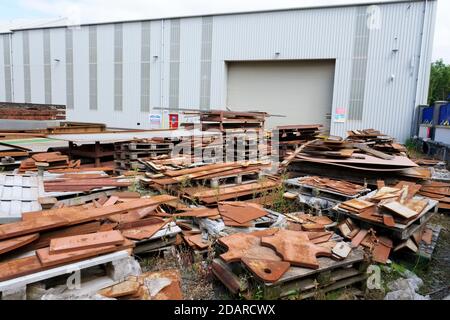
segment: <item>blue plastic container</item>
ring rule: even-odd
[[[422,114],[422,118],[421,123],[424,124],[432,124],[433,120],[433,113],[434,107],[432,106],[428,107],[423,108]]]
[[[441,106],[439,112],[439,125],[445,125],[449,126],[450,124],[450,104],[446,104]]]

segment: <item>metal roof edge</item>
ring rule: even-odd
[[[355,7],[371,5],[387,5],[403,3],[429,2],[438,0],[395,0],[391,1],[370,1],[358,3],[346,3],[330,5],[324,5],[300,7],[294,7],[275,9],[268,9],[252,11],[240,11],[220,13],[199,14],[179,16],[172,16],[144,19],[140,19],[120,20],[100,22],[84,23],[77,25],[67,25],[53,26],[35,27],[13,28],[8,32],[0,33],[1,34],[7,34],[19,31],[50,29],[93,26],[124,23],[135,23],[153,21],[193,18],[217,16],[252,14],[276,12],[321,9],[334,8]]]

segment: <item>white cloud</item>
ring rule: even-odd
[[[450,63],[450,19],[448,15],[450,12],[450,1],[446,0],[438,0],[437,13],[435,32],[433,58],[435,60],[441,58],[443,58],[446,63]]]
[[[349,3],[349,0],[20,0],[21,5],[29,10],[34,10],[50,16],[68,17],[72,19],[78,19],[82,22],[98,22],[179,16],[240,11],[246,11],[307,6]],[[439,0],[434,44],[433,59],[442,58],[450,64],[450,20],[448,16],[450,9],[450,1]],[[368,0],[358,0],[353,2],[368,2]]]

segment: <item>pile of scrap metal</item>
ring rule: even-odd
[[[307,142],[315,139],[317,135],[319,135],[321,131],[322,125],[289,125],[285,126],[279,126],[272,130],[272,143],[275,143],[276,139],[278,141],[279,149],[279,157],[284,158],[287,154],[288,150],[294,150],[303,144]]]
[[[287,221],[285,216],[279,213],[266,209],[261,205],[256,203],[237,201],[224,201],[218,203],[217,206],[206,209],[198,209],[189,212],[197,213],[194,219],[195,224],[202,230],[206,233],[212,239],[238,232],[245,232],[245,233],[277,226],[286,225]],[[181,229],[184,227],[180,225]]]
[[[308,186],[315,189],[327,191],[338,192],[345,195],[350,197],[359,195],[368,189],[363,186],[345,181],[340,180],[336,180],[315,176],[308,176],[306,177],[302,177],[298,179],[299,183],[305,186]]]
[[[19,158],[17,159],[23,158],[29,156],[30,149],[15,145],[7,143],[1,142],[0,140],[0,158],[8,157],[15,158]]]
[[[138,159],[150,157],[158,157],[170,155],[178,139],[166,138],[153,138],[151,139],[138,139],[130,141],[123,141],[114,143],[114,159],[117,171],[140,170],[145,170],[145,165],[141,163]]]
[[[285,162],[289,166],[289,170],[297,172],[302,175],[326,175],[335,178],[343,179],[358,183],[367,183],[372,185],[376,185],[376,181],[380,179],[391,181],[395,181],[395,179],[427,179],[430,174],[415,169],[419,166],[405,156],[401,155],[393,155],[374,149],[366,144],[362,143],[357,143],[337,137],[328,137],[323,139],[318,139],[305,143],[288,156]]]
[[[187,137],[183,137],[180,142],[177,144],[172,156],[178,157],[181,156],[191,159],[191,162],[198,162],[197,158],[198,159],[203,159],[204,162],[212,163],[220,161],[221,163],[223,160],[223,141],[222,134],[211,134],[213,135],[201,136],[197,136],[195,135]]]
[[[176,206],[177,198],[167,195],[163,195],[146,198],[122,198],[118,195],[83,205],[24,213],[21,221],[0,225],[0,253],[2,260],[0,264],[0,281],[15,279],[20,282],[23,276],[40,273],[42,271],[112,253],[126,250],[130,255],[133,249],[142,239],[149,240],[157,233],[161,233],[160,237],[164,236],[168,230],[163,228],[171,222],[158,216],[164,212],[161,206],[166,205]]]
[[[89,192],[99,188],[118,187],[129,187],[133,182],[128,179],[122,179],[119,177],[111,177],[105,174],[99,173],[87,173],[83,174],[75,173],[67,173],[65,174],[60,174],[52,179],[44,180],[44,188],[45,192]]]
[[[5,170],[10,170],[16,168],[20,165],[21,161],[27,158],[32,150],[19,146],[8,143],[0,142],[0,166]]]
[[[414,183],[402,181],[392,187],[388,187],[380,182],[378,189],[361,198],[353,199],[340,203],[334,208],[337,216],[342,216],[350,218],[340,222],[339,229],[344,237],[352,240],[352,245],[355,247],[361,244],[371,249],[374,261],[381,263],[386,263],[392,250],[396,251],[407,248],[419,254],[419,247],[423,233],[429,234],[427,230],[427,223],[434,213],[438,201],[416,195],[422,186]]]
[[[276,177],[268,176],[263,176],[263,170],[269,168],[270,163],[256,162],[227,162],[229,163],[208,164],[186,169],[174,170],[165,170],[164,166],[160,172],[155,174],[148,173],[146,178],[141,179],[141,182],[152,188],[160,191],[164,190],[198,203],[212,204],[221,201],[243,197],[254,196],[273,189],[277,187],[280,183]]]
[[[224,150],[223,148],[224,161],[228,162],[239,161],[246,161],[267,160],[271,154],[272,150],[268,140],[262,133],[262,131],[247,131],[243,132],[237,131],[229,132],[224,136]]]
[[[439,203],[438,205],[439,209],[443,209],[447,210],[450,209],[450,183],[447,183],[435,181],[429,181],[424,183],[420,189],[419,194],[438,201]]]
[[[339,180],[316,176],[306,176],[299,178],[293,178],[285,180],[284,183],[289,193],[293,197],[287,197],[298,200],[301,203],[308,205],[312,210],[324,212],[328,211],[337,204],[344,201],[362,196],[370,191],[367,187],[359,184],[355,184],[344,180]]]
[[[80,160],[74,161],[69,159],[68,155],[63,155],[59,152],[48,152],[46,153],[38,153],[33,155],[29,158],[22,161],[19,168],[19,172],[22,173],[29,171],[38,171],[39,166],[44,170],[60,169],[64,169],[79,168],[81,162]]]
[[[210,111],[200,111],[200,126],[202,131],[211,133],[211,132],[219,134],[214,137],[214,141],[208,142],[206,146],[204,141],[192,141],[183,143],[196,151],[195,156],[203,155],[206,161],[212,162],[217,161],[229,161],[260,160],[270,154],[270,146],[264,134],[264,127],[265,119],[269,114],[262,112],[238,112],[218,110],[212,110]],[[200,152],[199,148],[206,149]]]
[[[269,115],[264,112],[238,112],[219,110],[200,111],[200,120],[202,131],[208,131],[210,130],[223,132],[238,129],[238,131],[243,130],[263,130],[264,128],[265,118]]]
[[[200,158],[196,159],[193,159],[189,156],[182,156],[172,157],[167,155],[163,155],[163,156],[143,158],[139,159],[140,163],[146,166],[146,170],[151,173],[156,174],[162,173],[167,170],[179,170],[204,165]]]
[[[121,300],[182,300],[183,298],[181,287],[181,277],[178,270],[165,270],[158,272],[149,272],[136,276],[129,276],[126,280],[98,291],[98,294],[107,298],[113,298]]]
[[[65,120],[66,116],[66,107],[62,105],[48,105],[26,104],[10,103],[2,102],[0,105],[0,119],[28,120]]]
[[[400,154],[404,155],[407,151],[406,147],[396,142],[395,142],[394,138],[384,134],[377,130],[371,129],[367,129],[363,130],[354,130],[348,131],[348,136],[346,140],[356,144],[364,144],[369,147],[376,150],[389,154]]]
[[[213,262],[212,269],[215,276],[234,294],[241,293],[252,287],[251,282],[261,288],[264,298],[278,298],[291,294],[294,287],[298,290],[299,298],[308,297],[312,290],[319,288],[324,290],[331,289],[329,284],[320,279],[325,271],[333,277],[334,288],[339,288],[344,285],[343,278],[347,285],[364,279],[360,271],[356,270],[355,264],[362,262],[363,258],[362,250],[358,248],[352,249],[348,243],[333,239],[333,232],[323,231],[302,231],[273,228],[246,233],[238,233],[223,237],[218,240],[217,249],[220,255]],[[345,275],[341,272],[344,265],[348,271]],[[340,279],[334,279],[336,273],[342,274]],[[243,284],[242,279],[247,279]]]

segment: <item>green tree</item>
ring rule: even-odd
[[[445,101],[450,93],[450,65],[445,64],[442,59],[435,61],[431,66],[431,73],[430,77],[429,98],[428,103],[431,104],[436,101],[440,101],[444,100]]]

